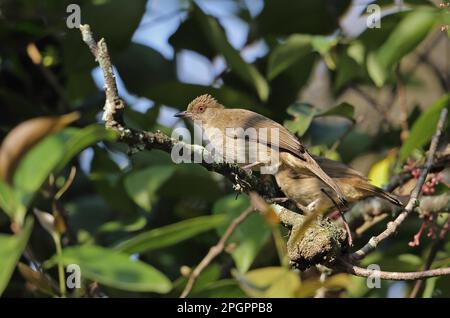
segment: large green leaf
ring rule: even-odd
[[[102,140],[113,140],[117,137],[114,132],[105,130],[105,128],[99,125],[91,125],[82,129],[74,128],[67,128],[57,133],[46,138],[30,150],[19,163],[13,177],[13,184],[14,188],[20,195],[22,204],[27,207],[34,195],[48,177],[50,173],[55,172],[63,168],[69,161],[74,156],[82,150],[90,145]]]
[[[146,8],[147,0],[137,0],[129,2],[125,5],[123,0],[102,0],[98,1],[85,1],[81,6],[81,23],[90,25],[95,37],[98,39],[102,37],[106,39],[108,49],[114,60],[117,53],[125,49],[130,43],[132,37],[141,20]],[[66,90],[69,96],[74,100],[78,99],[82,100],[89,95],[96,94],[98,91],[90,73],[92,69],[96,66],[95,60],[86,45],[82,42],[79,29],[68,29],[64,27],[63,29],[64,34],[62,44],[62,65],[64,68],[67,79]],[[65,12],[65,4],[62,9],[58,11],[61,18],[61,12]],[[64,1],[55,1],[63,3]],[[60,19],[61,22],[66,19]]]
[[[223,279],[208,284],[203,288],[192,292],[192,297],[199,298],[244,298],[246,295],[239,286],[238,282],[233,279]]]
[[[401,147],[399,155],[399,164],[403,163],[408,157],[414,149],[421,148],[428,143],[431,139],[436,130],[436,126],[439,118],[440,113],[443,108],[449,108],[450,104],[450,95],[448,94],[442,97],[438,100],[421,114],[419,118],[415,121],[412,127],[408,138]]]
[[[89,177],[92,181],[96,191],[103,197],[105,201],[113,210],[118,212],[123,217],[135,216],[136,205],[134,203],[126,193],[124,183],[124,175],[120,168],[108,155],[104,150],[95,147],[94,152],[94,157],[91,163],[91,173]]]
[[[215,48],[217,52],[222,54],[233,72],[243,80],[254,87],[259,97],[262,101],[266,101],[269,95],[269,86],[265,79],[253,65],[246,63],[240,55],[238,51],[234,49],[228,41],[226,35],[217,20],[210,16],[205,15],[203,11],[196,5],[193,5],[192,12],[196,20],[197,19],[211,46]]]
[[[417,9],[407,15],[396,27],[389,36],[385,43],[376,51],[370,54],[368,58],[367,65],[369,74],[377,86],[381,87],[385,82],[394,65],[398,63],[402,57],[406,55],[410,52],[421,42],[436,23],[438,15],[436,10],[422,9]]]
[[[166,276],[153,267],[145,263],[138,260],[134,261],[130,259],[129,255],[97,246],[87,245],[83,246],[64,248],[61,256],[55,256],[44,265],[48,267],[54,266],[60,259],[64,265],[75,264],[79,265],[81,270],[81,277],[96,281],[102,284],[123,290],[141,292],[147,292],[166,293],[170,291],[172,284]]]
[[[283,125],[291,131],[291,132],[301,136],[306,132],[311,124],[313,119],[317,117],[334,116],[344,117],[348,119],[353,120],[354,112],[354,106],[351,105],[345,102],[343,102],[327,110],[323,111],[319,111],[310,104],[300,103],[296,103],[290,106],[287,111],[290,115],[294,117],[293,120],[286,120]]]
[[[286,41],[273,49],[269,56],[267,72],[267,76],[270,81],[286,69],[290,67],[300,59],[306,55],[312,50],[312,46],[311,41],[312,37],[309,35],[298,34],[294,34],[289,37]]]
[[[244,275],[235,274],[236,277],[242,289],[251,297],[295,297],[296,293],[301,287],[300,277],[294,272],[285,267],[265,267],[252,270]]]
[[[263,246],[265,245],[271,234],[271,230],[260,214],[254,213],[248,217],[245,221],[238,226],[228,241],[230,243],[235,243],[236,247],[231,253],[237,268],[241,272],[246,272],[250,267]],[[229,221],[228,224],[219,227],[217,231],[219,235],[223,235],[230,222],[244,211],[250,204],[248,198],[243,196],[235,199],[235,195],[230,195],[216,202],[212,211],[216,214],[223,214],[227,216]]]
[[[299,135],[297,136],[302,136],[306,132],[310,125],[313,119],[316,114],[316,109],[309,104],[301,103],[296,103],[292,105],[287,109],[288,114],[294,117],[293,120],[286,120],[283,125],[293,133]]]
[[[322,112],[319,112],[316,116],[316,117],[329,116],[338,116],[353,120],[354,114],[354,106],[348,103],[344,102]]]
[[[255,105],[256,101],[240,91],[224,86],[217,88],[194,84],[182,83],[177,81],[173,62],[166,59],[158,52],[151,48],[140,44],[133,43],[115,59],[115,64],[122,79],[126,85],[129,91],[140,96],[144,96],[161,104],[169,105],[181,109],[185,109],[188,103],[197,96],[207,93],[211,94],[223,103],[228,106]]]
[[[175,170],[175,165],[163,165],[161,166],[154,166],[144,169],[136,171],[132,171],[129,175],[126,176],[124,182],[126,191],[136,204],[145,210],[150,211],[153,203],[156,201],[156,193],[160,186],[170,178]]]
[[[12,189],[8,184],[1,180],[0,181],[0,208],[12,219],[20,224],[25,214],[26,210],[25,206],[21,203],[17,192]]]
[[[145,11],[147,0],[137,0],[130,2],[125,6],[123,0],[107,0],[103,1],[90,1],[81,6],[81,23],[90,25],[92,30],[96,36],[105,38],[111,54],[124,48],[129,44],[134,33]],[[96,64],[91,53],[81,40],[78,28],[71,30],[64,30],[68,33],[63,39],[63,52],[64,64],[69,74],[75,74],[81,72],[87,72]]]
[[[172,106],[181,109],[186,109],[187,105],[195,98],[203,94],[210,94],[219,100],[220,102],[228,107],[249,107],[257,104],[256,99],[250,97],[246,94],[228,86],[221,86],[220,88],[216,88],[209,86],[183,83],[174,81],[171,81],[145,87],[145,91],[142,91],[142,95],[163,104]]]
[[[120,75],[128,89],[132,92],[139,95],[144,96],[148,88],[156,84],[176,80],[175,69],[175,64],[165,58],[157,51],[147,46],[136,43],[131,43],[114,61]]]
[[[227,219],[224,215],[212,215],[194,218],[177,223],[147,231],[135,236],[134,237],[119,244],[116,248],[121,251],[129,253],[141,253],[168,246],[173,245],[202,233],[223,225],[226,223]]]
[[[1,296],[7,285],[13,272],[16,265],[28,241],[33,225],[33,219],[29,218],[25,223],[21,233],[17,235],[10,235],[0,234],[0,296]]]
[[[287,35],[295,33],[316,34],[329,34],[336,30],[339,26],[339,16],[345,12],[351,1],[347,0],[330,2],[325,0],[303,1],[277,0],[275,1],[265,1],[263,10],[256,19],[258,28],[258,32],[264,36],[269,35]]]
[[[100,141],[114,141],[117,137],[116,133],[112,130],[105,129],[103,125],[94,124],[88,126],[81,129],[75,129],[71,128],[68,132],[69,132],[68,137],[64,146],[64,154],[56,168],[56,170],[60,170],[76,155],[86,148]]]

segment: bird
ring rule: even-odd
[[[293,169],[290,167],[282,164],[275,175],[276,182],[287,198],[295,202],[299,208],[307,212],[314,212],[319,214],[323,214],[335,205],[336,196],[327,185],[315,177],[311,172],[306,169]],[[323,157],[313,156],[314,159],[319,165],[334,181],[342,190],[349,204],[371,196],[379,197],[386,200],[395,205],[399,206],[403,206],[402,202],[393,195],[376,186],[371,184],[369,180],[357,171],[340,162]]]
[[[326,173],[308,152],[306,148],[298,138],[282,125],[258,113],[244,109],[227,108],[209,94],[205,94],[196,98],[189,103],[186,110],[175,114],[175,117],[191,119],[197,125],[201,127],[207,140],[213,145],[214,150],[228,162],[234,162],[245,168],[257,169],[272,164],[275,172],[282,166],[288,167],[294,171],[306,171],[312,176],[319,179],[325,185],[332,190],[339,203],[345,207],[346,201],[345,196],[339,185]],[[256,159],[254,152],[258,149]],[[250,133],[245,134],[248,129]]]

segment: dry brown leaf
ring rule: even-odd
[[[25,153],[45,137],[63,128],[78,119],[81,115],[77,112],[73,112],[62,116],[56,117],[51,116],[34,118],[21,123],[12,129],[5,138],[0,148],[0,178],[9,183],[14,172],[16,165]]]

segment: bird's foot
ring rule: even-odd
[[[273,198],[270,200],[274,203],[284,203],[288,201],[290,199],[286,197],[280,197],[278,198]]]
[[[310,214],[313,213],[318,206],[318,199],[317,199],[313,201],[306,206],[303,205],[297,202],[296,201],[296,206],[306,214]]]
[[[240,179],[238,175],[236,173],[235,176],[235,183],[233,186],[234,190],[241,193],[246,191],[244,190],[247,189],[252,186],[246,181],[241,179]]]

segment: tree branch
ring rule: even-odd
[[[340,259],[338,266],[343,270],[348,273],[361,277],[379,277],[380,279],[391,280],[415,280],[433,277],[437,276],[441,276],[450,275],[450,267],[445,268],[422,271],[414,272],[393,272],[372,270],[363,268],[352,264],[344,260]]]

